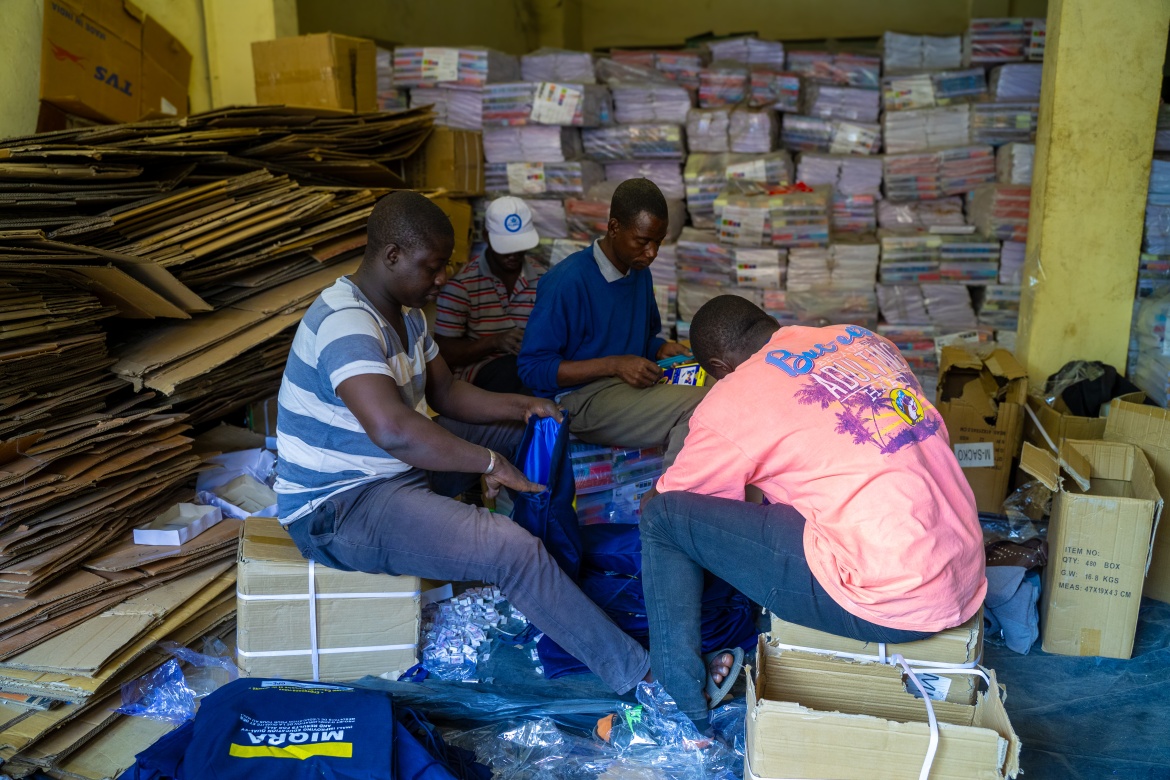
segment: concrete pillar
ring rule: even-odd
[[[203,0],[203,9],[206,31],[212,107],[217,108],[233,105],[252,105],[256,103],[251,52],[251,42],[298,35],[297,0]]]
[[[1150,166],[1170,18],[1170,0],[1050,0],[1046,47],[1017,352],[1035,383],[1041,381],[1072,359],[1100,360],[1125,369]]]

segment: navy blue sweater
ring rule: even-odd
[[[576,361],[630,354],[654,360],[664,340],[660,338],[661,320],[654,294],[650,270],[631,270],[623,279],[608,283],[597,268],[592,245],[567,257],[543,276],[538,284],[536,302],[527,323],[518,362],[519,376],[524,384],[540,397],[553,398],[578,387],[561,387],[557,381],[558,368],[563,360]]]

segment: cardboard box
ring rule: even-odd
[[[134,122],[141,118],[186,116],[188,112],[187,90],[192,56],[175,37],[128,0],[46,0],[41,61],[41,99],[71,114],[105,122]]]
[[[277,519],[249,518],[245,523],[238,556],[237,627],[238,663],[245,676],[312,680],[309,596],[310,567]],[[396,675],[416,664],[420,619],[420,581],[417,577],[345,572],[313,565],[320,675],[322,681],[351,681],[369,675]]]
[[[1030,395],[1027,400],[1027,406],[1031,413],[1026,415],[1025,426],[1025,440],[1041,449],[1052,449],[1049,440],[1058,447],[1063,439],[1090,440],[1099,440],[1105,438],[1106,417],[1084,417],[1071,414],[1063,401],[1058,398],[1053,405],[1049,405],[1045,399]],[[1122,400],[1140,404],[1145,396],[1140,392],[1121,396]]]
[[[424,190],[446,190],[449,196],[476,196],[484,194],[485,182],[482,132],[436,127],[422,148],[403,163],[403,177],[411,187]]]
[[[1000,513],[1010,486],[1013,462],[1019,451],[1022,436],[1024,409],[1027,396],[1027,373],[1008,350],[996,349],[984,358],[963,347],[943,347],[940,367],[937,407],[945,422],[953,449],[973,490],[979,511]]]
[[[771,780],[782,778],[832,778],[836,780],[869,780],[873,778],[918,778],[928,749],[930,731],[924,702],[906,691],[901,669],[883,664],[859,662],[782,650],[760,639],[757,670],[748,672],[745,777]],[[975,706],[936,701],[931,703],[939,724],[939,746],[928,775],[934,780],[1016,777],[1019,772],[1020,743],[1004,710],[994,672],[985,669],[992,682],[988,691],[980,692]]]
[[[1064,440],[1058,457],[1025,443],[1020,467],[1054,491],[1048,534],[1050,564],[1045,568],[1041,604],[1041,632],[1044,651],[1060,655],[1098,656],[1128,659],[1131,655],[1140,602],[1162,504],[1149,463],[1139,447],[1121,442]]]
[[[469,201],[447,197],[441,194],[427,195],[441,208],[451,221],[454,230],[455,238],[454,248],[448,264],[448,272],[451,276],[469,262],[472,242],[472,209]]]
[[[791,623],[772,614],[770,638],[774,646],[779,644],[820,653],[875,661],[881,658],[883,649],[886,658],[900,653],[913,667],[918,663],[972,666],[981,660],[984,628],[983,612],[981,608],[972,618],[960,626],[939,633],[926,639],[908,643],[880,645],[831,634]],[[933,698],[964,704],[974,704],[979,688],[978,676],[964,673],[950,674],[938,672],[922,674],[924,683]]]
[[[377,111],[375,44],[372,40],[328,33],[252,42],[252,53],[257,103],[261,105],[283,105],[364,113]]]
[[[1143,405],[1123,398],[1110,401],[1104,436],[1104,440],[1128,443],[1140,448],[1154,471],[1155,485],[1160,496],[1170,495],[1170,412],[1160,407]],[[1155,537],[1151,562],[1143,592],[1145,596],[1170,603],[1170,534],[1163,533]]]
[[[133,533],[134,543],[140,545],[165,546],[179,546],[196,537],[220,522],[224,518],[220,508],[189,503],[179,503],[157,517],[146,526],[134,529]]]

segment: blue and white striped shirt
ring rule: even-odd
[[[331,496],[364,483],[400,474],[412,468],[375,445],[335,391],[349,377],[365,374],[382,374],[395,379],[404,404],[426,416],[425,383],[426,364],[437,356],[439,350],[427,332],[425,318],[419,309],[404,309],[408,348],[403,346],[393,328],[348,278],[343,277],[322,293],[306,312],[294,339],[279,392],[277,430],[278,452],[276,489],[280,519],[285,525],[307,514]]]

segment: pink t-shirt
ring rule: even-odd
[[[659,492],[682,490],[742,501],[746,484],[758,486],[771,502],[791,505],[805,517],[804,548],[812,574],[839,605],[856,616],[886,627],[916,631],[937,631],[959,625],[977,612],[986,593],[985,556],[974,496],[950,448],[946,428],[893,343],[863,328],[851,325],[821,328],[783,327],[765,346],[710,390],[691,417],[690,432],[676,461],[658,482]]]

